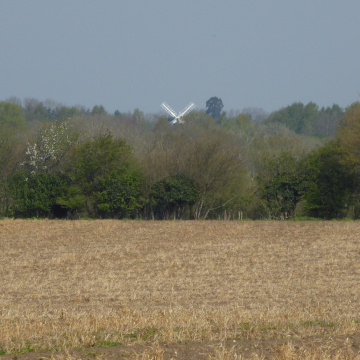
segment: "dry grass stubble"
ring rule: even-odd
[[[360,261],[360,222],[266,222],[172,221],[166,222],[100,221],[35,221],[5,220],[0,222],[0,350],[7,353],[80,348],[102,349],[116,347],[130,358],[171,358],[171,351],[178,353],[175,358],[180,359],[188,341],[198,345],[196,360],[202,352],[206,359],[255,358],[269,356],[277,359],[356,358],[360,348],[359,329]],[[94,357],[103,358],[107,355],[94,350]],[[129,347],[134,351],[125,353]]]

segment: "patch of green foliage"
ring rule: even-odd
[[[337,324],[335,322],[329,321],[319,320],[315,320],[317,321],[305,321],[301,323],[302,326],[309,327],[314,326],[331,327],[335,327]]]
[[[146,328],[144,333],[141,336],[142,339],[144,340],[148,340],[154,338],[155,335],[159,333],[159,329],[158,329],[154,327],[148,327],[150,328]]]
[[[124,344],[121,342],[117,342],[105,341],[101,341],[97,343],[97,346],[105,347],[109,347],[120,346]]]
[[[295,216],[293,220],[296,221],[320,221],[323,219],[313,217],[305,216]]]

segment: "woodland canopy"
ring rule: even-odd
[[[35,217],[46,218],[187,219],[289,219],[303,217],[329,219],[346,217],[356,219],[360,217],[359,179],[360,173],[360,102],[355,103],[343,110],[337,105],[320,109],[315,103],[303,104],[298,102],[267,115],[262,109],[248,108],[243,110],[217,113],[209,110],[210,105],[217,105],[213,98],[207,110],[194,111],[186,116],[184,124],[171,126],[166,117],[145,114],[138,109],[131,113],[107,113],[103,106],[97,105],[91,110],[80,107],[69,107],[50,101],[43,102],[32,99],[22,101],[15,98],[0,102],[0,216],[22,218]]]

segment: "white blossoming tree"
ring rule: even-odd
[[[43,128],[39,133],[36,140],[28,143],[26,153],[26,158],[22,165],[32,175],[51,172],[53,168],[57,166],[70,146],[76,140],[76,135],[71,126],[70,121],[64,121],[64,122],[52,124]]]

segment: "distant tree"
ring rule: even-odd
[[[98,135],[92,138],[85,139],[83,143],[79,144],[73,155],[73,159],[69,162],[69,172],[73,185],[80,189],[80,193],[86,197],[86,211],[89,216],[96,216],[99,210],[104,214],[108,212],[108,217],[113,216],[116,209],[119,209],[119,205],[114,205],[117,200],[109,200],[113,197],[118,197],[121,192],[121,184],[127,181],[123,176],[131,174],[134,165],[130,148],[124,140],[115,138],[110,132],[98,133]],[[72,199],[68,197],[64,200],[71,203]],[[79,193],[73,190],[74,196],[78,197]],[[133,176],[133,182],[139,181]],[[111,174],[115,176],[111,180]],[[102,204],[99,209],[98,204]],[[110,205],[107,207],[103,204]]]
[[[162,116],[155,122],[152,129],[154,133],[167,133],[169,130],[169,121],[167,117]]]
[[[315,124],[314,129],[314,135],[321,137],[334,137],[336,134],[341,121],[345,113],[343,109],[338,105],[335,104],[331,107],[323,108],[319,111],[319,115],[318,120]]]
[[[157,218],[164,219],[168,219],[171,217],[181,219],[186,209],[189,209],[191,214],[192,207],[198,199],[199,194],[193,181],[190,179],[182,175],[175,175],[164,179],[154,184],[152,188],[151,196],[154,202],[154,211]],[[192,216],[190,213],[190,219]]]
[[[25,124],[25,118],[23,110],[20,106],[10,103],[4,102],[0,102],[0,125],[5,124],[11,125],[14,126],[20,126]]]
[[[223,118],[220,124],[223,128],[235,134],[240,135],[250,132],[253,126],[253,121],[249,115],[243,114],[238,114],[237,116],[232,118],[229,117]]]
[[[287,218],[292,218],[297,204],[301,199],[305,190],[305,178],[302,169],[301,157],[292,155],[282,151],[280,155],[271,157],[264,162],[262,171],[256,177],[258,185],[259,193],[266,216],[272,219]]]
[[[183,128],[184,132],[178,141],[178,146],[173,155],[175,166],[175,172],[183,174],[196,182],[199,193],[199,198],[194,207],[194,215],[198,218],[216,217],[223,212],[225,208],[235,206],[243,195],[244,184],[247,180],[247,172],[244,165],[246,156],[244,150],[242,142],[230,134],[215,129],[203,130],[190,125]],[[187,136],[186,146],[184,146],[184,136]]]
[[[65,193],[69,183],[69,179],[59,174],[35,174],[34,176],[30,176],[25,172],[20,171],[13,176],[10,182],[9,190],[12,201],[12,216],[19,217],[51,217],[53,213],[53,209],[57,204],[57,199]]]
[[[132,171],[124,167],[119,169],[113,170],[110,173],[103,176],[99,179],[99,186],[98,191],[93,195],[96,202],[97,212],[101,217],[118,218],[129,218],[136,217],[136,211],[142,207],[141,189],[140,191],[141,183],[141,177],[139,172]]]
[[[50,118],[50,110],[43,105],[43,103],[35,99],[26,99],[24,102],[24,108],[25,118],[27,122],[41,122],[48,121]]]
[[[76,148],[74,155],[74,159],[71,165],[72,176],[77,183],[81,184],[85,191],[85,194],[89,194],[97,190],[100,178],[114,170],[121,167],[128,167],[131,150],[124,140],[120,139],[115,139],[111,133],[107,131],[107,132],[98,134],[97,136],[87,139]]]
[[[255,125],[246,142],[247,146],[246,149],[249,155],[249,159],[247,165],[254,177],[261,174],[268,166],[268,160],[274,157],[278,157],[283,153],[287,153],[294,157],[301,156],[311,150],[317,143],[313,144],[309,144],[307,140],[302,136],[296,134],[285,125],[278,123],[260,123]]]
[[[185,123],[184,125],[188,127],[189,126],[194,129],[195,129],[196,127],[198,132],[201,128],[201,131],[206,131],[210,129],[214,129],[216,126],[211,116],[207,115],[205,111],[192,111],[184,117]]]
[[[269,115],[264,109],[256,107],[245,107],[247,108],[243,108],[242,113],[246,114],[246,115],[250,116],[254,123],[256,123],[264,121]]]
[[[103,105],[95,105],[92,110],[91,113],[93,115],[107,115],[107,113]]]
[[[248,172],[245,166],[246,153],[242,141],[231,134],[219,129],[210,117],[202,113],[194,112],[188,116],[190,120],[178,127],[165,126],[160,128],[149,137],[149,142],[142,155],[142,169],[146,177],[146,188],[145,193],[149,194],[153,184],[165,178],[181,174],[195,182],[200,196],[193,207],[194,218],[216,218],[224,212],[225,206],[228,211],[230,207],[239,210],[239,203],[244,195],[249,194]]]
[[[8,190],[9,180],[17,170],[20,163],[22,162],[25,151],[25,146],[23,143],[23,138],[26,128],[22,126],[21,130],[17,127],[8,124],[0,125],[0,216],[9,216],[8,211],[10,203],[9,201]]]
[[[14,96],[12,96],[8,98],[4,101],[15,105],[16,105],[20,107],[22,107],[22,101],[18,98]]]
[[[65,193],[58,197],[56,202],[61,208],[65,209],[67,213],[67,217],[71,219],[75,219],[80,217],[80,214],[88,215],[86,211],[87,198],[82,192],[81,187],[77,185],[70,182],[66,189]]]
[[[133,113],[132,118],[135,123],[140,123],[144,121],[145,117],[143,112],[138,109],[135,109]]]
[[[65,122],[47,123],[41,128],[35,140],[28,143],[24,162],[22,164],[23,169],[34,175],[38,173],[46,173],[53,172],[58,167],[70,145],[77,139],[78,135],[73,129],[71,125],[68,121],[63,121]]]
[[[80,114],[84,114],[85,110],[80,108],[74,107],[68,107],[61,105],[53,109],[48,109],[49,113],[50,120],[55,120],[62,121],[69,120]]]
[[[331,142],[312,152],[306,160],[306,166],[303,171],[306,177],[306,191],[304,196],[306,213],[310,216],[328,219],[344,217],[354,202],[354,196],[357,191],[358,185],[358,180],[354,173],[346,166],[341,163],[341,156],[339,144],[336,142]]]
[[[347,165],[353,169],[356,173],[360,174],[360,109],[360,102],[356,102],[347,108],[345,114],[338,132],[338,136],[340,147],[340,151],[342,154],[342,163]]]
[[[206,103],[206,114],[212,116],[212,117],[214,120],[219,118],[221,114],[221,112],[224,106],[222,101],[221,98],[215,97],[211,97]]]
[[[265,123],[273,123],[277,122],[286,125],[289,129],[293,130],[296,134],[307,135],[314,135],[314,127],[318,120],[318,108],[316,104],[311,102],[306,105],[300,102],[298,103],[294,103],[291,105],[274,112],[266,119]]]

